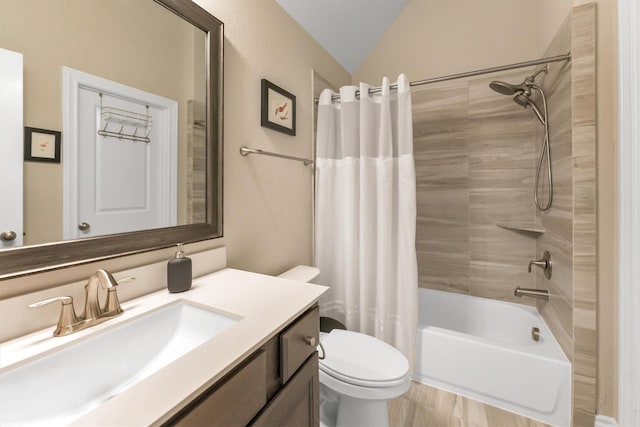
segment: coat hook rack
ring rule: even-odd
[[[152,117],[149,111],[149,105],[146,106],[146,114],[139,113],[116,108],[103,106],[102,102],[103,94],[100,92],[100,107],[101,115],[104,127],[98,130],[99,135],[103,136],[142,142],[149,143],[152,124]],[[108,128],[111,123],[111,129]],[[117,131],[113,128],[119,128]]]
[[[255,154],[268,156],[280,158],[290,160],[302,162],[305,166],[313,164],[313,160],[292,156],[285,155],[266,151],[259,149],[254,149],[244,146],[240,146],[240,154],[245,157],[251,154]]]

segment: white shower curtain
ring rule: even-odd
[[[320,270],[319,283],[331,286],[320,302],[321,314],[343,322],[349,330],[359,331],[379,338],[393,345],[406,355],[413,367],[417,318],[417,265],[415,247],[416,215],[416,190],[410,88],[405,75],[399,75],[397,91],[390,91],[388,78],[384,77],[380,94],[369,95],[369,85],[361,83],[359,88],[352,86],[340,88],[340,102],[331,102],[332,91],[326,89],[320,96],[318,110],[316,170],[315,263]],[[360,92],[360,101],[356,97],[357,88]]]

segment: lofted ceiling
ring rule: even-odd
[[[351,74],[356,71],[384,33],[406,5],[409,0],[275,0],[296,21]]]

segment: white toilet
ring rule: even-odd
[[[319,355],[325,358],[319,361],[320,395],[320,423],[322,427],[388,426],[387,400],[398,397],[407,391],[410,384],[409,365],[405,356],[392,346],[378,339],[365,334],[343,330],[335,329],[328,333],[321,333]],[[298,266],[280,275],[280,277],[301,281],[311,282],[320,273],[316,267]]]

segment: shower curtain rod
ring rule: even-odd
[[[418,86],[469,77],[522,68],[536,65],[552,63],[552,62],[567,61],[571,60],[571,53],[544,58],[500,66],[467,72],[452,74],[434,78],[410,82],[410,87]],[[377,87],[369,88],[369,95],[382,92],[382,88]],[[332,101],[340,100],[340,95],[336,94],[331,97]],[[397,84],[390,85],[390,89],[395,90],[397,89]],[[359,97],[359,89],[356,93],[356,97]]]

